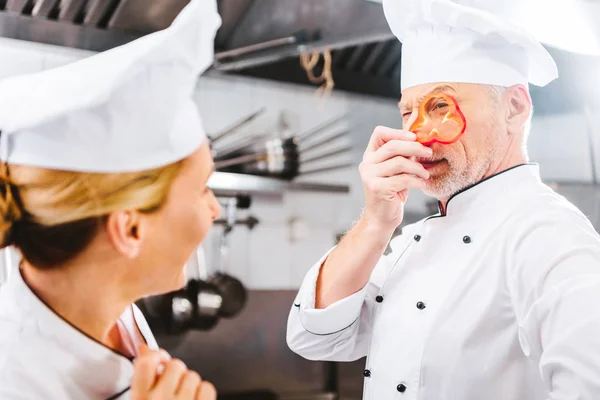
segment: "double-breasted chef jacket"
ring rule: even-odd
[[[17,265],[13,267],[9,280],[0,287],[0,400],[100,400],[115,399],[124,400],[130,398],[130,387],[133,374],[133,359],[115,351],[88,336],[57,314],[40,299],[24,282]],[[120,318],[118,325],[121,336],[133,350],[144,341],[151,349],[159,349],[142,312],[133,304]]]
[[[380,259],[368,283],[362,290],[323,309],[315,309],[315,287],[320,268],[326,256],[308,272],[289,314],[287,341],[293,351],[310,360],[352,361],[367,356],[364,377],[364,399],[373,400],[585,400],[600,399],[600,238],[588,219],[574,206],[541,182],[537,164],[524,164],[497,174],[453,196],[447,204],[446,211],[405,227],[401,235],[391,240],[391,253]]]

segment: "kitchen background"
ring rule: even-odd
[[[256,135],[267,135],[252,145],[266,147],[274,138],[307,135],[300,143],[300,172],[332,166],[343,167],[299,176],[291,181],[283,179],[251,180],[254,176],[221,174],[214,183],[224,205],[237,198],[238,207],[232,206],[219,225],[215,227],[203,245],[205,275],[220,270],[238,279],[248,291],[244,308],[232,318],[221,318],[212,329],[187,329],[175,335],[164,333],[160,325],[170,317],[160,316],[153,321],[161,344],[216,384],[224,398],[289,399],[360,399],[362,387],[362,360],[347,364],[310,362],[290,353],[285,342],[285,327],[288,310],[305,273],[359,217],[364,198],[357,167],[372,130],[377,124],[400,128],[401,120],[396,104],[399,99],[400,46],[390,34],[379,3],[361,0],[305,0],[301,1],[253,0],[220,0],[219,9],[224,21],[215,44],[217,63],[199,81],[195,95],[208,134],[215,138],[252,114],[256,116],[215,143],[216,155]],[[168,25],[187,1],[130,0],[112,1],[32,1],[0,0],[0,78],[64,65]],[[532,161],[540,163],[542,178],[577,205],[600,230],[600,71],[598,58],[549,47],[559,65],[561,78],[544,89],[532,88],[535,111],[528,150]],[[335,85],[332,91],[315,92],[325,82],[311,83],[300,55],[314,49],[320,56],[314,75],[330,70]],[[414,191],[407,205],[406,223],[415,221],[432,213],[432,200]],[[587,21],[599,21],[600,5],[581,0],[576,4],[584,8]],[[191,276],[197,273],[198,259],[195,255],[188,266]],[[323,66],[328,63],[324,48],[331,51],[331,69]],[[598,30],[593,36],[600,40],[600,24],[589,24]],[[222,249],[223,233],[227,232],[227,247]],[[250,207],[240,207],[240,202],[250,199]]]

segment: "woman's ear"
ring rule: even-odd
[[[526,88],[520,85],[508,87],[504,95],[507,106],[506,121],[508,133],[512,135],[518,134],[524,131],[526,123],[530,118],[532,107],[531,98]]]
[[[130,210],[112,212],[108,217],[106,225],[107,234],[116,250],[129,259],[133,259],[139,255],[141,246],[140,229],[141,216],[138,212]]]

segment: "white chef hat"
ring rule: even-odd
[[[214,56],[214,37],[221,23],[215,0],[192,0],[175,20],[169,28],[143,37],[127,44],[62,67],[34,74],[11,77],[0,82],[0,161],[56,169],[100,173],[131,172],[160,167],[182,159],[194,152],[206,140],[198,110],[192,99],[198,76],[212,64]]]
[[[491,12],[494,7],[477,7],[492,2],[484,0],[383,0],[384,13],[393,33],[403,43],[401,83],[402,89],[426,83],[445,82],[473,83],[494,85],[506,87],[518,84],[528,87],[529,83],[539,86],[544,86],[558,77],[557,67],[551,56],[538,40],[526,31]],[[503,0],[494,2],[501,5],[520,0]]]

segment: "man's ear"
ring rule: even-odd
[[[531,98],[526,88],[521,85],[517,85],[507,88],[504,94],[504,99],[507,105],[506,120],[507,127],[509,134],[513,135],[515,134],[522,133],[525,126],[530,117],[532,106]]]
[[[106,224],[106,228],[108,236],[115,249],[128,258],[132,259],[139,255],[141,247],[140,231],[141,217],[138,212],[130,210],[115,211],[108,216]]]

